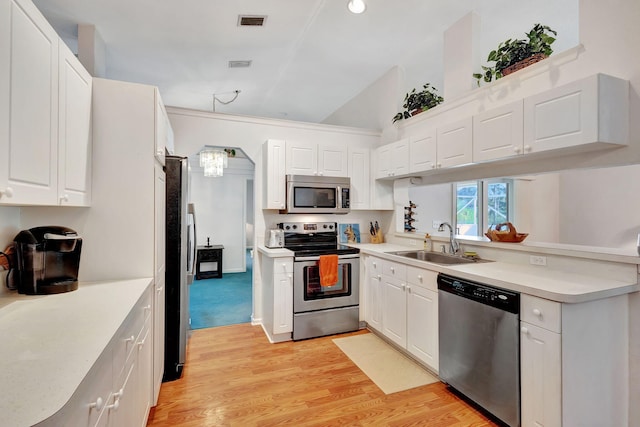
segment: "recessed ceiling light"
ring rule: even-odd
[[[232,60],[234,61],[229,61],[228,64],[229,68],[246,68],[251,66],[252,62],[252,60]]]
[[[238,15],[238,26],[263,26],[265,21],[267,17],[266,15]]]
[[[364,0],[349,0],[348,4],[348,8],[352,13],[357,14],[363,13],[365,11],[366,7]]]

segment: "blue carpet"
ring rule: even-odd
[[[198,329],[250,322],[252,310],[252,260],[247,250],[247,271],[243,273],[225,273],[221,279],[210,279],[194,280],[190,288],[190,305],[191,329]]]

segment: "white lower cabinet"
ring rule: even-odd
[[[522,403],[521,414],[521,421],[523,426],[531,426],[552,427],[561,425],[561,334],[532,325],[526,322],[521,322],[521,399]]]
[[[364,285],[365,289],[365,320],[370,327],[378,331],[382,331],[382,306],[383,302],[382,295],[382,259],[367,256],[365,262],[365,281]]]
[[[151,326],[151,317],[154,287],[151,283],[107,347],[65,407],[56,416],[37,425],[50,426],[64,425],[82,427],[102,426],[117,427],[124,426],[141,427],[146,425],[152,401],[152,362],[153,342]]]
[[[626,295],[582,303],[564,304],[527,295],[521,295],[521,425],[525,427],[584,426],[627,426],[628,422],[628,301]]]
[[[437,372],[439,368],[438,325],[438,308],[437,273],[432,271],[417,268],[409,266],[407,270],[407,280],[408,284],[407,295],[407,351]]]
[[[381,333],[392,342],[435,371],[438,372],[438,306],[436,272],[392,262],[369,256],[366,261],[366,277],[365,286],[366,298],[365,319],[369,327]]]
[[[262,326],[270,341],[275,342],[290,340],[292,336],[293,326],[293,258],[289,256],[285,257],[270,257],[262,255],[262,259],[263,273],[262,271],[263,295],[263,315]]]

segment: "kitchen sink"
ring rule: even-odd
[[[402,256],[408,258],[440,264],[444,264],[448,265],[455,264],[463,264],[481,262],[491,262],[488,260],[482,260],[478,258],[466,257],[461,256],[423,250],[412,250],[410,251],[405,251],[387,252],[390,254]]]

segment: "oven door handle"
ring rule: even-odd
[[[307,257],[296,257],[294,258],[294,262],[299,262],[312,261],[316,262],[320,259],[319,258],[318,256],[311,256]],[[361,256],[358,254],[347,254],[343,255],[339,255],[338,260],[359,258]]]

